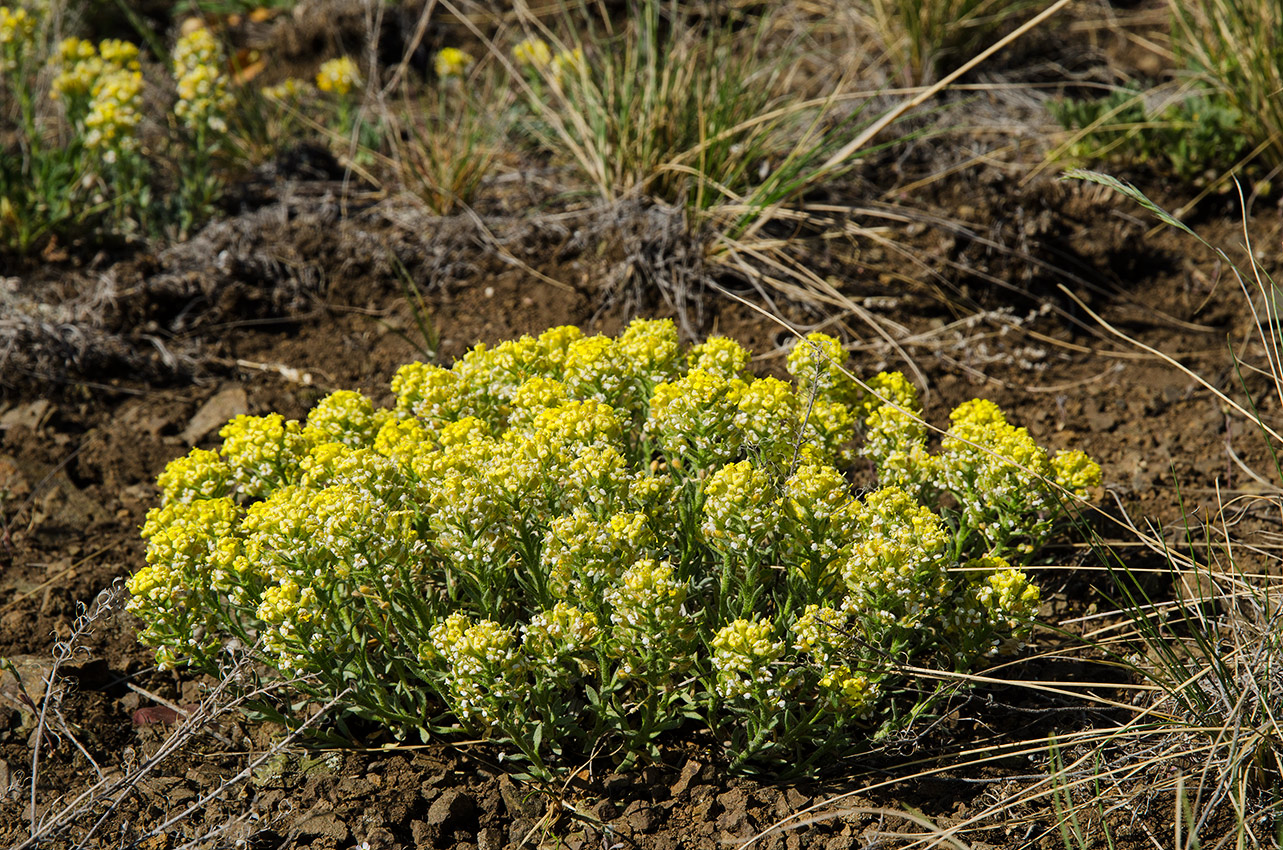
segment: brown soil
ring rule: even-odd
[[[239,412],[301,415],[330,389],[354,387],[385,403],[393,369],[422,355],[400,268],[422,287],[446,363],[478,341],[493,342],[567,323],[612,333],[636,315],[678,317],[687,333],[734,335],[759,354],[762,370],[779,369],[788,331],[734,298],[764,303],[752,283],[699,266],[701,251],[660,207],[573,208],[533,218],[510,187],[484,220],[431,218],[406,203],[368,200],[339,183],[287,173],[251,190],[254,209],[211,225],[187,243],[113,259],[55,259],[0,282],[0,325],[14,342],[0,356],[0,656],[13,662],[28,696],[39,703],[54,641],[69,638],[84,604],[144,563],[139,530],[163,465],[193,445],[214,445],[218,424]],[[1108,483],[1096,526],[1107,539],[1128,540],[1116,522],[1125,515],[1177,527],[1183,509],[1200,523],[1221,498],[1263,491],[1245,469],[1274,481],[1264,442],[1186,373],[1103,329],[1059,284],[1114,327],[1242,398],[1228,351],[1251,358],[1255,326],[1237,285],[1211,253],[1172,231],[1157,231],[1132,203],[1089,186],[1042,178],[1022,186],[1026,159],[965,170],[906,199],[902,210],[918,220],[893,236],[922,266],[868,243],[797,242],[811,268],[877,317],[908,329],[906,353],[928,381],[929,417],[941,424],[951,406],[977,395],[992,398],[1044,446],[1084,449],[1101,462]],[[780,823],[757,847],[869,847],[922,826],[894,812],[913,812],[942,828],[962,823],[1046,768],[1044,754],[877,787],[952,752],[1093,725],[1098,709],[1008,689],[974,695],[944,721],[805,785],[733,777],[698,739],[672,742],[663,764],[616,774],[604,758],[551,789],[516,781],[490,746],[446,742],[344,751],[292,747],[143,847],[168,848],[209,833],[208,846],[349,848],[476,847],[733,847]],[[77,639],[40,757],[35,814],[153,755],[177,720],[150,695],[186,707],[212,683],[156,670],[127,615],[99,619]],[[162,762],[109,813],[91,846],[126,846],[238,773],[280,733],[232,714],[215,722]],[[0,843],[20,844],[31,829],[30,776],[37,721],[11,674],[0,680]],[[1089,552],[1066,545],[1051,554],[1065,569],[1044,573],[1045,619],[1055,624],[1106,605]],[[986,821],[965,835],[971,847],[1063,847],[1047,804],[1018,811],[1023,823]],[[849,317],[824,329],[846,334],[862,373],[908,365],[864,324]],[[1190,223],[1214,245],[1234,246],[1243,228],[1231,204],[1212,199]],[[1261,204],[1247,226],[1268,271],[1275,271],[1281,226],[1277,207]],[[770,292],[779,318],[805,329],[826,317],[812,306]],[[1030,678],[1101,678],[1102,672],[1050,660],[1021,671]],[[1281,413],[1263,375],[1242,374],[1269,423]],[[1120,846],[1139,846],[1149,826],[1135,822],[1115,833]],[[1184,195],[1151,180],[1145,188],[1174,207]],[[1251,513],[1243,521],[1270,531],[1278,519]]]

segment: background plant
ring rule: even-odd
[[[209,217],[215,200],[221,190],[223,178],[214,170],[215,162],[228,140],[228,115],[234,103],[227,72],[225,51],[213,33],[206,26],[197,26],[177,40],[172,57],[172,71],[177,87],[178,99],[173,110],[181,133],[178,213],[181,233],[189,233],[193,225]]]
[[[4,91],[6,108],[0,118],[9,128],[10,149],[0,162],[0,239],[9,247],[23,254],[51,235],[71,235],[98,224],[119,229],[137,228],[139,211],[145,207],[146,160],[139,153],[138,133],[142,106],[142,80],[136,47],[122,41],[106,40],[97,45],[70,37],[53,49],[49,31],[37,13],[20,8],[0,7],[0,91]],[[60,101],[67,128],[52,127],[47,114],[46,97]],[[48,90],[39,85],[40,72],[51,62],[58,72]]]
[[[1174,102],[1150,108],[1146,92],[1134,85],[1111,92],[1107,97],[1096,99],[1069,99],[1049,102],[1048,106],[1056,120],[1066,129],[1078,131],[1062,151],[1072,159],[1106,159],[1136,163],[1153,163],[1166,167],[1184,180],[1201,181],[1218,178],[1247,155],[1251,145],[1242,131],[1242,115],[1222,93],[1180,95]]]
[[[435,214],[448,215],[461,205],[471,205],[507,139],[514,97],[505,75],[495,75],[492,63],[478,68],[471,56],[456,48],[444,48],[438,55],[436,64],[437,82],[419,97],[406,92],[400,115],[387,118],[389,125],[399,127],[399,132],[388,133],[393,159],[401,182],[411,189]]]
[[[1252,148],[1261,144],[1270,165],[1283,163],[1283,104],[1279,103],[1278,92],[1283,89],[1283,44],[1277,36],[1283,23],[1283,7],[1273,0],[1206,0],[1198,3],[1171,2],[1173,45],[1189,71],[1243,118],[1240,127]]]
[[[161,84],[144,78],[137,45],[111,38],[95,43],[72,36],[53,46],[45,24],[36,13],[5,7],[0,8],[0,50],[4,73],[0,85],[5,89],[6,154],[0,161],[0,239],[15,253],[27,253],[51,237],[153,237],[167,231],[185,235],[212,214],[223,184],[223,173],[236,151],[229,137],[234,101],[224,50],[215,34],[204,26],[189,27],[173,47],[172,70],[177,95],[169,122],[144,122],[144,100]],[[151,163],[168,159],[173,168],[157,170]],[[172,179],[175,191],[163,191]]]
[[[638,320],[614,340],[565,327],[468,353],[450,369],[410,363],[393,380],[396,408],[379,410],[357,392],[335,392],[300,423],[273,414],[230,421],[219,453],[196,449],[159,477],[164,502],[147,516],[148,564],[130,580],[131,604],[161,665],[215,666],[229,641],[265,647],[264,661],[316,699],[354,685],[349,712],[405,732],[460,728],[508,741],[538,774],[548,772],[544,760],[617,747],[625,761],[655,757],[660,734],[695,718],[719,732],[738,767],[787,761],[800,770],[930,713],[936,695],[906,688],[905,663],[964,670],[1014,644],[1037,611],[1039,592],[1022,570],[1057,518],[1099,481],[1099,468],[1076,451],[1049,456],[987,401],[961,406],[938,454],[929,451],[914,388],[898,374],[879,374],[866,390],[842,369],[846,357],[837,341],[816,333],[799,343],[788,360],[794,383],[747,374],[748,351],[720,337],[682,353],[671,322]],[[853,459],[859,431],[882,488],[859,500],[839,468]]]
[[[685,207],[698,216],[725,204],[763,208],[798,196],[859,117],[861,110],[828,98],[789,105],[784,86],[802,55],[802,39],[776,39],[770,15],[763,15],[742,26],[712,18],[696,18],[682,3],[642,0],[620,29],[588,17],[565,28],[574,34],[563,40],[536,26],[511,51],[531,115],[527,129],[544,148],[569,157],[594,191],[605,200],[638,195]]]
[[[927,85],[960,65],[994,42],[1021,19],[1022,14],[1040,6],[1029,0],[869,0],[866,13],[872,29],[877,35],[893,68],[897,68],[907,85]]]

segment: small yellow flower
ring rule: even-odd
[[[226,116],[232,105],[233,98],[229,90],[229,78],[224,69],[224,53],[221,45],[208,29],[199,26],[179,38],[173,53],[172,68],[179,98],[174,109],[175,114],[189,130],[200,131],[209,129],[218,134],[227,130]]]
[[[35,18],[22,8],[12,9],[6,6],[0,6],[0,46],[13,42],[22,43],[30,40],[34,34],[37,22]]]
[[[321,91],[333,93],[341,96],[362,85],[361,77],[356,64],[350,57],[345,56],[326,61],[321,66],[316,77],[316,85]]]
[[[105,161],[112,162],[116,152],[131,149],[136,146],[135,131],[141,117],[143,75],[138,71],[114,70],[99,78],[93,89],[90,110],[84,121],[85,131],[85,143],[88,148],[105,150]]]
[[[468,53],[460,49],[448,46],[437,53],[434,65],[437,76],[441,78],[462,77],[467,70],[475,63],[475,59]]]
[[[585,72],[584,58],[582,48],[577,48],[559,51],[551,60],[551,67],[553,79],[560,85],[565,83],[567,79],[577,78]]]
[[[261,91],[264,97],[272,100],[288,102],[299,99],[306,91],[308,84],[301,80],[294,78],[288,78],[280,83],[264,87]]]
[[[552,60],[552,54],[548,44],[544,40],[535,38],[523,40],[513,47],[511,53],[513,60],[519,65],[525,67],[531,67],[537,70],[541,70],[549,66]]]
[[[105,63],[130,71],[140,71],[139,52],[137,46],[129,42],[116,39],[108,39],[100,42],[99,53]]]

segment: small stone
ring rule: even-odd
[[[530,817],[537,817],[540,813],[540,802],[535,792],[529,788],[516,782],[504,773],[498,780],[498,787],[500,795],[508,812],[513,816]]]
[[[0,430],[21,426],[26,427],[33,431],[39,431],[41,427],[47,420],[52,411],[52,406],[49,401],[41,399],[36,401],[10,409],[0,416]]]
[[[180,436],[187,445],[194,445],[211,433],[219,429],[231,419],[248,412],[248,400],[244,388],[238,385],[232,385],[220,391],[203,404],[189,422]]]
[[[694,759],[689,759],[683,767],[679,777],[675,783],[671,786],[671,793],[674,798],[680,797],[688,792],[692,783],[702,768],[702,764]]]
[[[629,804],[623,815],[629,826],[635,834],[645,834],[653,831],[656,825],[654,814],[650,805],[644,801],[636,800]]]
[[[495,827],[486,827],[481,829],[477,836],[477,842],[478,850],[501,850],[504,845],[502,831]]]
[[[437,827],[443,836],[455,831],[463,831],[473,836],[478,830],[476,803],[470,794],[454,790],[446,790],[430,805],[426,818],[428,824]]]
[[[304,815],[296,825],[296,829],[300,836],[309,838],[320,837],[328,838],[337,843],[346,841],[349,836],[349,829],[343,818],[330,811],[320,811],[314,810]]]

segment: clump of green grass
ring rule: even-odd
[[[859,108],[841,107],[832,99],[789,105],[788,82],[801,56],[802,40],[791,38],[781,45],[773,35],[771,17],[765,14],[741,26],[711,18],[696,18],[682,3],[642,0],[621,28],[588,19],[573,25],[568,14],[565,39],[535,28],[513,48],[512,64],[531,115],[526,128],[542,147],[570,160],[594,192],[606,200],[640,196],[687,208],[697,219],[722,205],[750,203],[760,209],[797,195],[859,119]]]
[[[400,114],[387,120],[401,131],[387,134],[393,149],[391,155],[400,179],[434,214],[448,215],[463,205],[471,205],[508,139],[515,96],[504,74],[495,74],[493,63],[476,64],[471,56],[455,48],[446,48],[439,53],[435,62],[437,81],[420,97],[405,96]]]
[[[887,60],[908,85],[928,85],[958,67],[1012,29],[1040,4],[1031,0],[869,0],[865,12],[873,31],[882,43]]]
[[[1166,105],[1154,109],[1147,104],[1158,96],[1133,84],[1099,100],[1065,100],[1050,105],[1053,116],[1067,129],[1079,131],[1059,152],[1077,158],[1162,163],[1182,179],[1230,190],[1229,179],[1258,158],[1271,167],[1283,163],[1283,106],[1278,95],[1283,89],[1283,42],[1277,35],[1283,23],[1283,8],[1274,0],[1208,0],[1196,3],[1171,1],[1172,43],[1185,81],[1180,93]]]

